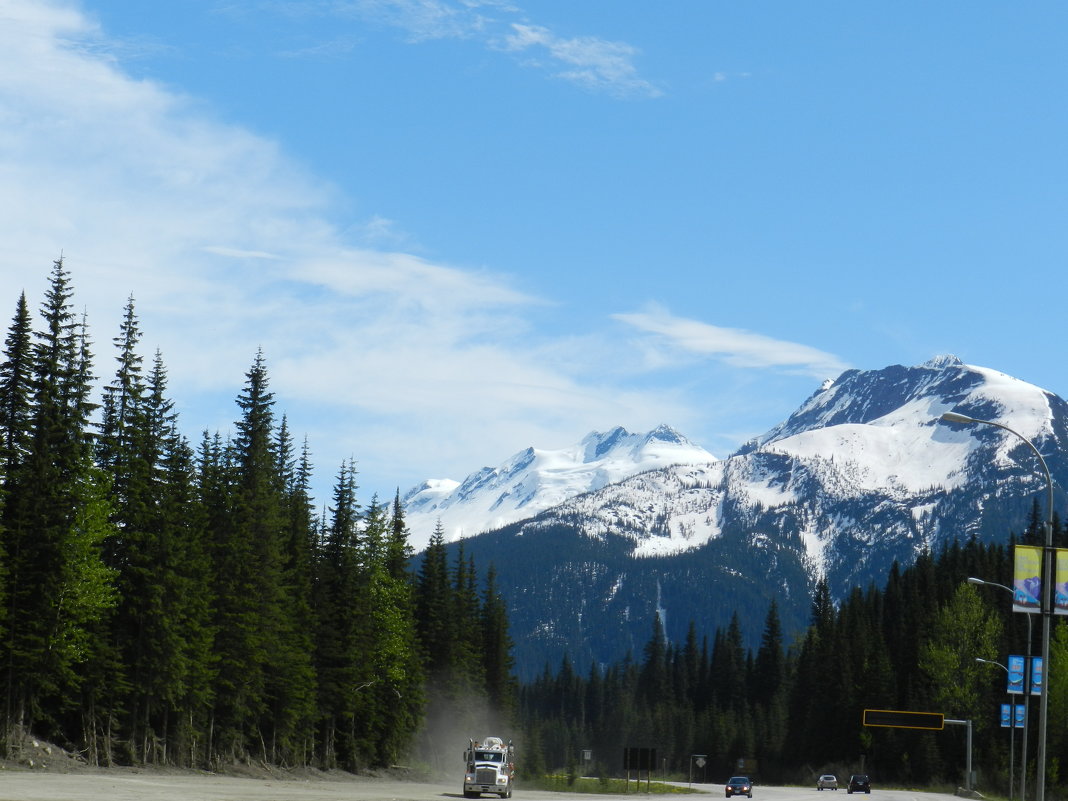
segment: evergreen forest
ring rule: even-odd
[[[727,629],[706,637],[691,625],[684,643],[667,642],[658,617],[642,654],[579,675],[567,658],[521,689],[520,713],[530,771],[559,770],[616,775],[623,769],[624,748],[656,748],[657,770],[678,778],[721,783],[733,774],[748,773],[759,783],[814,785],[819,774],[869,773],[875,786],[955,787],[964,785],[967,737],[965,725],[946,725],[942,731],[863,726],[864,709],[930,712],[973,723],[973,765],[979,789],[1009,795],[1009,776],[1020,787],[1023,732],[1001,727],[1001,705],[1009,702],[1005,670],[976,658],[1005,665],[1009,654],[1040,654],[1039,616],[1012,612],[1007,590],[967,582],[969,577],[1010,585],[1015,535],[1005,544],[955,543],[934,554],[924,551],[910,567],[890,566],[884,587],[855,588],[836,605],[825,582],[816,585],[807,630],[787,643],[781,630],[777,602],[771,599],[756,653],[742,645],[747,639],[736,614]],[[1063,788],[1068,747],[1068,628],[1054,620],[1050,651],[1047,789]],[[1037,696],[1029,702],[1028,793],[1034,788],[1039,706]],[[1036,503],[1021,544],[1042,544],[1043,519]],[[1055,541],[1064,542],[1067,535],[1055,520]],[[1034,617],[1030,652],[1028,617]]]
[[[1012,741],[1020,777],[1019,738],[1000,727],[999,706],[1008,701],[1004,674],[994,663],[1028,651],[1028,622],[998,589],[966,583],[969,575],[1009,585],[1015,533],[1003,544],[955,543],[905,566],[891,565],[883,587],[855,588],[837,603],[826,583],[816,585],[807,630],[788,639],[781,628],[778,602],[771,598],[756,652],[736,618],[726,630],[690,632],[683,643],[668,642],[657,618],[642,653],[578,674],[567,658],[522,687],[516,682],[507,609],[492,565],[476,566],[459,542],[446,546],[440,526],[418,562],[413,561],[401,499],[359,501],[355,460],[337,466],[331,497],[319,512],[311,495],[311,446],[295,438],[285,415],[276,411],[264,354],[255,354],[237,396],[233,434],[206,431],[193,443],[181,431],[161,353],[145,360],[133,298],[125,307],[99,382],[87,321],[74,312],[72,278],[59,258],[35,319],[24,293],[17,298],[0,361],[0,661],[4,684],[0,750],[13,759],[28,734],[54,742],[95,765],[150,765],[218,769],[239,763],[361,771],[400,764],[454,772],[467,737],[495,734],[516,740],[521,779],[552,772],[619,775],[624,748],[656,748],[658,766],[669,777],[716,782],[744,769],[765,783],[814,783],[819,773],[869,772],[876,785],[960,784],[965,762],[965,731],[865,728],[861,716],[866,708],[938,712],[973,721],[979,784],[1007,793]],[[1068,744],[1068,629],[1056,621],[1051,646],[1048,787],[1060,789]],[[1037,703],[1031,702],[1029,774],[1034,775]],[[1019,542],[1039,542],[1040,508]]]
[[[195,444],[181,434],[160,353],[147,362],[137,348],[142,335],[131,297],[114,340],[115,368],[98,401],[87,321],[74,313],[72,280],[61,259],[54,262],[36,326],[24,292],[17,300],[0,367],[0,662],[4,685],[2,748],[13,759],[30,733],[76,752],[92,765],[136,764],[210,768],[247,762],[355,770],[394,764],[418,742],[419,727],[429,714],[463,723],[471,715],[469,696],[514,699],[505,611],[491,575],[481,579],[469,559],[447,564],[440,536],[414,576],[401,501],[358,503],[355,461],[339,465],[327,509],[317,516],[309,492],[311,469],[308,443],[295,443],[286,416],[276,413],[263,354],[256,354],[239,397],[233,437],[206,431]]]

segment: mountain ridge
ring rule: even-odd
[[[620,425],[603,432],[592,431],[574,445],[553,450],[528,447],[514,454],[495,468],[485,467],[473,472],[460,482],[445,479],[429,480],[407,492],[402,499],[413,548],[421,551],[440,522],[446,542],[453,542],[533,516],[576,495],[596,490],[641,472],[677,463],[695,463],[715,460],[714,456],[668,425],[662,424],[648,432],[631,433]]]
[[[983,541],[1006,541],[1010,531],[1023,531],[1034,500],[1045,501],[1045,479],[1028,447],[1011,433],[992,427],[941,423],[941,414],[950,410],[1008,425],[1042,449],[1058,486],[1058,510],[1065,504],[1060,482],[1068,477],[1062,446],[1068,439],[1068,404],[1057,395],[989,368],[967,365],[954,357],[937,357],[913,368],[894,365],[878,370],[850,370],[819,388],[786,420],[722,460],[648,470],[566,500],[534,516],[463,541],[465,552],[481,564],[495,564],[498,584],[510,607],[518,660],[537,669],[568,654],[576,665],[612,662],[641,647],[650,634],[654,615],[663,614],[667,638],[680,642],[689,620],[707,632],[726,626],[739,608],[750,631],[757,631],[772,599],[777,600],[786,632],[804,627],[815,582],[826,580],[834,598],[841,599],[855,587],[884,581],[892,563],[910,564],[919,553],[974,536]]]

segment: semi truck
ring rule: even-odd
[[[480,739],[470,739],[468,748],[464,753],[466,765],[463,788],[464,798],[478,798],[484,793],[497,795],[503,798],[511,798],[515,772],[514,759],[514,747],[510,740],[506,743],[501,737],[487,737]]]

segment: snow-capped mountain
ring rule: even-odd
[[[678,465],[645,472],[570,499],[532,518],[472,539],[464,548],[480,564],[495,564],[499,585],[509,601],[518,660],[537,671],[568,653],[576,664],[613,660],[639,650],[650,635],[654,614],[660,612],[668,636],[680,642],[690,621],[706,632],[726,626],[737,612],[751,635],[758,634],[770,601],[775,599],[786,632],[806,624],[813,583],[824,577],[836,598],[871,582],[883,583],[893,561],[908,565],[922,548],[935,548],[955,538],[1002,542],[1024,529],[1035,498],[1045,503],[1046,477],[1028,446],[1010,432],[992,426],[948,424],[939,420],[946,410],[1003,424],[1031,440],[1042,453],[1057,484],[1057,512],[1064,513],[1061,486],[1068,476],[1063,447],[1068,435],[1068,404],[1057,396],[997,371],[963,364],[954,357],[940,357],[915,367],[894,366],[872,371],[851,370],[822,386],[788,419],[724,460]]]
[[[600,489],[642,472],[679,464],[696,464],[716,461],[714,456],[667,425],[661,425],[647,433],[631,433],[619,426],[605,432],[592,432],[575,445],[554,451],[530,447],[516,454],[496,468],[485,467],[471,474],[462,482],[445,479],[430,480],[408,492],[403,499],[411,544],[417,550],[423,550],[440,520],[447,542],[451,542],[531,517],[580,494]]]

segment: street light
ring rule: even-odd
[[[1036,801],[1045,801],[1046,743],[1047,739],[1050,629],[1052,612],[1050,601],[1053,581],[1052,539],[1053,533],[1053,481],[1046,462],[1034,444],[1020,433],[1000,423],[973,418],[953,412],[946,412],[940,417],[943,422],[990,425],[1007,431],[1026,443],[1038,459],[1046,478],[1048,487],[1047,518],[1045,525],[1045,546],[1043,556],[1043,588],[1041,610],[1043,619],[1042,634],[1042,667],[1046,673],[1040,689],[1039,737],[1036,771]]]
[[[1012,796],[1012,791],[1014,780],[1014,743],[1015,721],[1015,702],[1010,694],[1009,700],[1010,714],[1009,718],[1010,734],[1010,766],[1009,789],[1009,801],[1013,801]],[[995,661],[976,657],[975,661],[979,663],[992,664],[1002,668],[1009,677],[1009,670],[1007,666]],[[1024,771],[1026,768],[1026,761],[1024,764]]]
[[[1026,792],[1027,762],[1029,718],[1029,693],[1023,695],[1024,711],[1022,746],[1020,788],[1020,801],[1026,801],[1027,797]],[[1013,588],[999,583],[987,581],[976,577],[968,577],[967,582],[975,585],[996,587],[1004,590],[1012,596],[1014,595]],[[1028,630],[1026,650],[1026,657],[1029,663],[1031,656],[1032,630],[1031,615],[1025,614]],[[1013,719],[1013,730],[1016,723]]]

